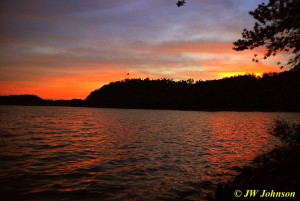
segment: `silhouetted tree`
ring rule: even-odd
[[[186,2],[184,1],[186,0],[180,0],[175,4],[179,7],[184,6]]]
[[[293,68],[299,68],[300,62],[300,57],[299,53],[300,47],[300,0],[269,0],[268,4],[263,3],[258,6],[254,11],[250,11],[249,14],[257,21],[254,26],[252,30],[244,29],[242,33],[242,38],[237,41],[233,43],[235,45],[234,50],[241,51],[248,49],[253,49],[262,46],[266,47],[266,52],[264,54],[263,59],[266,59],[271,56],[275,56],[279,52],[287,52],[292,54],[293,56],[289,61],[287,65],[291,66]],[[257,54],[255,54],[253,61],[258,62]],[[277,63],[280,65],[280,62]]]
[[[116,82],[112,82],[90,93],[86,100],[85,105],[92,107],[131,108],[164,109],[204,110],[281,110],[300,111],[300,70],[295,70],[278,73],[271,73],[265,74],[261,77],[257,77],[253,74],[249,74],[220,79],[221,80],[195,81],[191,79],[179,81],[174,81],[171,79],[162,79],[152,80],[148,78],[144,79],[128,79]]]

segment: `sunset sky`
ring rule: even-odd
[[[175,0],[0,0],[0,95],[19,94],[35,94],[46,99],[64,99],[79,98],[84,99],[89,93],[105,84],[127,78],[171,78],[179,80],[192,78],[196,80],[218,79],[227,76],[248,73],[260,73],[274,71],[280,71],[275,60],[268,60],[255,65],[251,60],[255,51],[234,52],[232,43],[240,38],[243,28],[252,28],[254,21],[248,12],[255,9],[264,0],[188,0],[185,6],[178,8]]]

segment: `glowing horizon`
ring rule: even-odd
[[[176,80],[185,80],[191,78],[195,80],[208,80],[248,73],[259,75],[266,72],[280,71],[275,59],[268,60],[257,64],[250,61],[255,51],[237,52],[232,49],[232,43],[238,39],[243,28],[251,28],[254,20],[248,15],[248,11],[255,9],[262,0],[255,0],[250,2],[246,0],[188,1],[185,7],[177,8],[175,2],[164,0],[132,0],[124,2],[118,0],[104,1],[86,1],[74,0],[67,2],[36,0],[13,2],[5,0],[0,3],[0,24],[1,28],[0,37],[0,95],[25,94],[34,94],[46,99],[71,99],[76,98],[85,99],[90,92],[108,83],[125,79],[128,72],[130,78],[172,78]]]

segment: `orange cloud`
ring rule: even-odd
[[[118,45],[114,44],[105,49],[105,47],[98,49],[96,47],[73,49],[67,50],[60,54],[53,53],[54,49],[35,49],[38,53],[33,52],[9,57],[2,60],[3,64],[0,65],[1,75],[1,80],[0,94],[35,94],[47,99],[61,99],[80,98],[84,99],[90,92],[110,82],[130,78],[172,78],[179,80],[192,78],[196,80],[202,80],[217,79],[230,76],[248,73],[253,73],[258,75],[265,72],[276,71],[280,70],[275,64],[276,62],[271,59],[266,62],[256,63],[251,62],[253,51],[238,52],[234,51],[231,43],[215,43],[189,42],[181,41],[157,44],[137,43]]]

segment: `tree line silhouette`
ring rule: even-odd
[[[280,73],[266,73],[259,77],[252,74],[248,74],[220,79],[221,80],[198,81],[190,80],[175,81],[171,79],[162,79],[152,80],[148,78],[144,79],[128,79],[121,81],[113,82],[94,91],[86,98],[85,105],[89,107],[129,108],[154,109],[171,109],[194,110],[273,110],[300,111],[300,70],[293,70]]]
[[[25,94],[27,95],[14,95],[4,96],[0,96],[0,105],[18,105],[37,106],[84,106],[84,100],[79,99],[65,100],[49,100],[43,99],[39,97],[36,95],[29,95]]]
[[[217,80],[200,81],[195,81],[191,79],[179,81],[164,78],[160,79],[127,79],[120,81],[112,82],[90,93],[85,100],[76,99],[68,100],[45,100],[35,95],[22,95],[0,96],[0,104],[5,105],[22,105],[67,106],[101,107],[106,108],[128,108],[151,109],[168,109],[191,110],[241,110],[250,111],[254,110],[269,111],[300,111],[300,70],[296,69],[279,73],[266,73],[258,77],[253,74],[248,74],[229,77]]]

